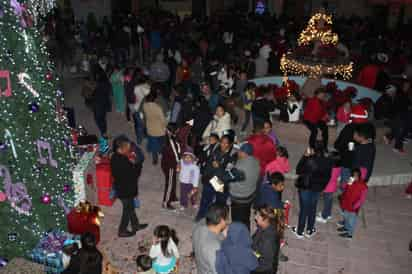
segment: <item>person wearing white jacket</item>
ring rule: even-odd
[[[204,144],[205,143],[209,142],[207,141],[211,133],[213,133],[217,134],[220,138],[222,137],[224,132],[228,130],[232,129],[231,121],[231,117],[229,113],[225,111],[225,109],[222,105],[218,105],[215,113],[214,118],[208,125],[203,133],[202,138],[204,140]]]
[[[143,140],[144,130],[144,122],[143,112],[141,111],[141,107],[145,97],[150,93],[150,85],[146,83],[141,83],[143,84],[136,85],[134,89],[134,102],[128,105],[131,113],[134,120],[134,122],[136,137],[137,144],[141,144]]]

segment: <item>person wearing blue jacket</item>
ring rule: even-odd
[[[249,274],[258,267],[258,260],[252,248],[252,240],[249,234],[249,231],[245,225],[234,221],[229,227],[227,232],[227,236],[221,245],[221,249],[217,251],[216,258],[216,272],[219,274]]]
[[[279,172],[275,172],[272,174],[267,174],[267,181],[261,184],[258,197],[255,203],[255,207],[258,208],[264,206],[268,206],[279,209],[284,209],[284,204],[282,201],[282,193],[285,187],[284,183],[285,179],[283,174]]]

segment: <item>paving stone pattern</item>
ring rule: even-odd
[[[405,185],[370,187],[367,201],[360,214],[354,239],[350,240],[338,238],[336,230],[337,204],[334,205],[334,219],[329,224],[317,224],[318,233],[312,239],[298,240],[288,230],[286,233],[287,245],[283,250],[290,260],[285,263],[280,263],[279,274],[408,274],[412,273],[412,252],[408,251],[409,242],[412,238],[412,200],[406,199],[404,193]],[[150,223],[149,227],[144,231],[138,232],[136,236],[124,239],[117,237],[117,231],[120,220],[121,208],[120,202],[116,201],[112,207],[102,207],[105,215],[101,228],[101,241],[100,246],[110,258],[113,264],[124,273],[134,273],[136,267],[134,261],[135,257],[142,252],[142,241],[150,241],[154,227],[160,224],[166,224],[176,229],[180,239],[179,248],[183,258],[180,273],[186,274],[195,273],[194,265],[190,257],[191,249],[191,233],[194,211],[190,210],[178,214],[165,211],[161,208],[161,201],[163,192],[164,178],[158,166],[153,166],[149,158],[144,164],[143,174],[139,183],[142,203],[141,209],[137,210],[139,219],[143,223]],[[66,79],[65,84],[66,105],[75,107],[77,122],[87,128],[91,132],[97,132],[92,113],[85,107],[80,97],[80,79]],[[134,138],[133,126],[125,120],[125,115],[118,113],[110,113],[108,117],[109,131],[112,136],[122,133]],[[288,181],[283,198],[291,201],[293,206],[291,212],[290,222],[294,225],[297,221],[298,205],[297,194],[292,181]],[[296,143],[296,136],[305,136],[307,133],[295,132],[288,130],[281,134],[286,139],[288,134]]]

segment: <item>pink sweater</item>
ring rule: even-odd
[[[338,179],[341,173],[341,168],[339,167],[334,167],[331,172],[331,176],[329,181],[326,187],[323,192],[329,193],[333,193],[336,192],[338,183]]]
[[[344,108],[344,106],[340,106],[338,110],[336,116],[338,122],[345,123],[349,123],[350,117],[350,110],[348,113]]]
[[[287,158],[278,156],[277,158],[265,166],[265,173],[267,173],[271,174],[275,172],[279,172],[283,174],[288,173],[290,170],[289,162]]]
[[[329,193],[333,193],[336,192],[338,185],[338,180],[340,176],[341,172],[341,168],[339,167],[334,167],[331,172],[331,176],[329,181],[323,192]],[[367,172],[366,168],[361,168],[361,176],[363,180],[366,176]],[[342,185],[344,188],[346,184],[346,182],[345,181]]]

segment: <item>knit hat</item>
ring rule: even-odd
[[[183,156],[188,155],[189,155],[194,159],[196,159],[196,157],[193,152],[193,151],[194,150],[189,147],[187,147],[183,153]]]
[[[253,155],[253,147],[252,145],[248,143],[245,143],[241,145],[239,150],[249,155]]]
[[[363,105],[359,104],[356,104],[352,106],[350,116],[350,122],[359,124],[360,123],[364,123],[368,121],[368,113],[366,109]]]

